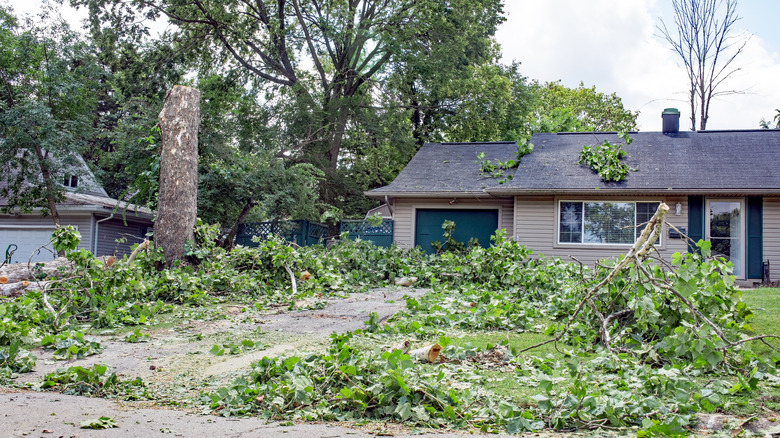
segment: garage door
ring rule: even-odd
[[[481,246],[489,247],[491,243],[490,237],[495,234],[498,227],[498,210],[494,209],[487,210],[467,209],[416,209],[415,245],[421,246],[423,250],[429,253],[433,252],[431,243],[436,241],[443,242],[443,232],[442,225],[446,219],[455,222],[455,230],[453,236],[458,241],[466,243],[472,238],[477,238]]]
[[[47,245],[47,248],[51,249],[49,241],[54,230],[54,226],[26,227],[9,227],[5,226],[0,228],[0,263],[4,260],[10,245],[17,246],[12,256],[11,263],[26,263],[32,254],[32,262],[49,261],[54,258],[52,252],[46,249],[39,249],[42,245]]]

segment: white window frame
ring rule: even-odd
[[[65,183],[63,184],[65,187],[72,188],[77,188],[80,181],[77,175],[66,175],[63,181]]]
[[[633,246],[635,242],[629,243],[611,243],[579,242],[563,242],[560,240],[561,228],[561,203],[578,203],[582,204],[582,225],[581,223],[582,236],[584,239],[585,219],[584,203],[628,203],[635,204],[634,215],[634,219],[635,227],[637,224],[637,214],[636,203],[662,203],[665,201],[661,199],[638,200],[634,199],[617,199],[613,200],[595,199],[557,199],[555,215],[555,224],[556,246],[585,247],[622,247],[629,248]],[[665,240],[662,232],[657,244],[658,248],[664,248]],[[636,230],[634,234],[636,237]]]

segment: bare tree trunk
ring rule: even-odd
[[[690,118],[691,122],[691,126],[690,131],[696,131],[696,113],[697,115],[696,106],[696,92],[695,87],[691,86],[690,96],[689,98],[691,113]]]
[[[51,170],[46,163],[46,158],[45,153],[40,146],[35,145],[35,151],[46,189],[46,197],[48,210],[51,215],[56,228],[61,227],[61,220],[56,205],[56,188],[52,179]],[[65,257],[65,251],[60,249],[57,253],[58,257]]]
[[[253,199],[250,199],[245,205],[233,225],[225,239],[221,244],[222,247],[226,249],[232,249],[234,245],[234,241],[237,235],[238,230],[240,225],[244,220],[253,207],[257,204]]]
[[[167,267],[183,257],[185,241],[193,239],[193,230],[196,222],[197,208],[197,197],[198,131],[200,120],[200,93],[197,89],[176,85],[166,96],[164,106],[159,116],[162,142],[159,190],[158,213],[154,232],[156,244],[162,247]]]
[[[42,149],[36,145],[35,150],[39,165],[46,189],[47,206],[52,217],[56,227],[59,228],[61,224],[59,214],[56,205],[56,191],[49,167],[45,163],[46,158]]]

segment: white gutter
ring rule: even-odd
[[[99,225],[100,223],[111,219],[114,218],[115,213],[113,212],[112,211],[111,215],[103,219],[99,220],[95,222],[95,236],[93,244],[94,249],[93,252],[93,256],[97,257],[98,242],[99,234]]]

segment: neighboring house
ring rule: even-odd
[[[365,218],[366,219],[379,213],[383,219],[392,219],[392,213],[388,204],[382,204],[377,207],[371,209],[366,213]]]
[[[734,263],[734,273],[740,279],[761,280],[764,260],[769,260],[772,280],[780,279],[780,130],[680,132],[665,114],[664,130],[669,132],[647,132],[629,133],[634,142],[624,147],[628,155],[621,160],[634,169],[623,181],[606,183],[587,166],[578,164],[578,156],[583,145],[600,143],[606,139],[613,143],[622,142],[615,133],[577,133],[535,134],[532,138],[535,150],[522,158],[517,169],[505,171],[513,177],[502,184],[495,178],[482,176],[476,155],[481,152],[494,163],[514,158],[516,147],[514,142],[425,144],[391,184],[368,192],[368,196],[384,201],[391,206],[395,223],[394,242],[401,247],[421,246],[430,252],[430,242],[442,239],[441,223],[446,219],[456,222],[455,237],[463,241],[475,236],[483,246],[489,244],[489,236],[502,227],[510,237],[539,253],[567,259],[571,256],[587,264],[626,252],[634,242],[634,227],[651,217],[660,201],[671,207],[666,220],[696,240],[703,238],[712,242],[713,253],[721,254]],[[666,225],[657,252],[668,258],[673,252],[687,252],[687,243]]]
[[[62,225],[71,225],[79,231],[82,237],[79,247],[86,249],[98,256],[107,255],[122,255],[130,252],[130,245],[143,241],[147,232],[152,229],[153,212],[145,208],[129,208],[125,211],[126,204],[109,197],[82,160],[79,160],[79,168],[63,179],[65,201],[57,205]],[[31,257],[33,262],[50,260],[55,256],[49,242],[54,226],[51,216],[42,217],[38,208],[30,213],[0,214],[0,263],[4,260],[8,250],[16,246],[10,263],[26,263]],[[0,205],[5,204],[5,200],[0,198]]]

